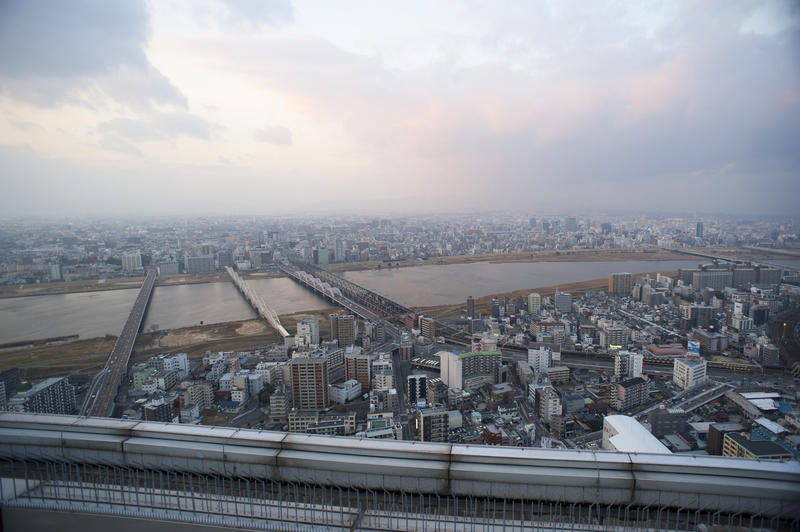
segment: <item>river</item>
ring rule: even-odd
[[[469,294],[476,297],[522,289],[607,277],[610,273],[624,271],[633,273],[665,271],[697,266],[698,260],[682,261],[554,262],[526,263],[481,263],[419,266],[407,268],[346,272],[345,277],[408,306],[431,306],[464,301]],[[137,289],[92,292],[0,299],[0,343],[77,334],[83,339],[119,333],[136,297]],[[254,318],[255,314],[230,282],[155,287],[144,327],[145,331],[153,325],[165,329]],[[248,281],[279,314],[284,314],[330,307],[329,303],[286,277]],[[788,265],[796,265],[797,261],[786,261]]]

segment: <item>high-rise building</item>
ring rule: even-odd
[[[146,421],[171,422],[173,418],[172,411],[172,407],[171,403],[162,399],[154,399],[144,404],[142,408],[142,413],[143,417]]]
[[[570,218],[566,218],[565,224],[566,228],[566,230],[570,232],[574,232],[578,230],[577,220],[573,217],[568,217]]]
[[[412,359],[413,353],[413,339],[410,333],[406,332],[401,333],[399,348],[399,359],[402,361],[408,361]]]
[[[419,320],[420,330],[422,336],[432,341],[435,339],[436,333],[436,322],[434,318],[425,316],[421,316]]]
[[[536,225],[537,220],[536,219],[535,217],[530,217],[529,220],[529,224],[530,228],[534,228]]]
[[[536,395],[538,406],[538,413],[541,420],[546,423],[550,423],[551,419],[556,416],[560,416],[563,409],[561,399],[557,390],[550,386],[536,388]]]
[[[363,393],[369,391],[371,387],[372,371],[371,364],[373,356],[364,353],[358,348],[354,348],[345,350],[344,360],[345,364],[345,376],[347,380],[355,379],[361,384]]]
[[[613,273],[609,276],[608,291],[609,295],[620,296],[630,296],[632,288],[632,277],[630,273],[624,272],[619,273]]]
[[[674,360],[673,375],[673,381],[683,389],[689,389],[704,384],[707,380],[707,363],[705,359],[699,358],[690,358],[679,358]]]
[[[355,316],[351,314],[347,315],[335,313],[329,315],[330,333],[332,340],[338,340],[338,345],[342,347],[354,345],[357,334],[357,329]]]
[[[297,323],[297,336],[303,337],[305,345],[319,345],[320,338],[319,337],[319,322],[317,318],[304,318]]]
[[[485,382],[492,383],[497,382],[497,376],[501,365],[502,355],[498,349],[493,351],[479,351],[455,353],[445,351],[439,352],[441,379],[448,387],[462,389],[476,387]]]
[[[215,271],[215,258],[212,256],[186,256],[184,259],[184,264],[185,272],[189,274],[198,274],[209,273]]]
[[[538,314],[541,309],[541,297],[539,293],[532,293],[528,295],[528,311],[532,314]]]
[[[76,403],[75,390],[65,377],[53,377],[35,384],[29,390],[19,393],[7,402],[8,409],[12,411],[23,412],[55,414],[73,414],[76,409]]]
[[[701,290],[705,288],[709,288],[720,291],[727,287],[732,287],[733,283],[733,272],[726,269],[708,269],[696,271],[692,273],[692,284],[695,290]]]
[[[327,360],[323,357],[297,357],[290,361],[293,403],[296,408],[322,410],[328,406],[328,381]]]
[[[645,403],[649,395],[649,391],[648,382],[640,377],[636,377],[617,383],[612,387],[610,406],[619,411],[624,411],[629,410]]]
[[[499,301],[497,298],[493,298],[491,303],[491,307],[492,317],[499,320],[501,316],[500,312],[500,308],[501,306]]]
[[[703,222],[697,222],[696,227],[696,237],[699,238],[703,238],[704,234],[704,227]]]
[[[570,293],[566,292],[561,292],[560,290],[556,290],[555,295],[555,306],[557,311],[563,313],[568,313],[572,311],[572,297]]]
[[[448,442],[449,420],[449,415],[447,410],[439,405],[434,407],[418,409],[417,415],[416,426],[420,441],[427,442]]]
[[[614,355],[615,369],[615,376],[619,381],[631,378],[641,377],[643,372],[643,362],[644,358],[641,354],[625,351],[620,351]]]
[[[346,241],[341,239],[336,239],[335,244],[335,250],[334,257],[336,262],[345,262],[345,255]]]
[[[408,393],[408,403],[413,406],[417,405],[417,402],[421,400],[426,401],[427,399],[427,376],[423,375],[410,375],[407,377]]]
[[[470,318],[475,318],[475,302],[472,296],[468,296],[467,301],[467,317]]]
[[[140,253],[136,253],[132,254],[126,254],[122,256],[122,265],[123,269],[127,272],[132,272],[142,268],[142,257]]]
[[[620,326],[610,326],[600,330],[600,342],[603,347],[614,346],[625,346],[628,344],[630,337],[630,331],[628,328]]]

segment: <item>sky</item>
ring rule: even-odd
[[[417,1],[161,0],[149,2],[134,0],[0,0],[0,211],[7,215],[253,214],[518,210],[525,213],[664,212],[800,214],[800,3],[793,1],[586,2],[582,1]]]

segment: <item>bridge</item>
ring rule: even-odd
[[[276,312],[268,306],[258,294],[230,267],[226,265],[225,269],[240,292],[257,313],[261,317],[265,319],[284,339],[291,335],[282,325]]]
[[[105,417],[113,414],[115,399],[120,385],[126,377],[128,364],[150,299],[157,275],[157,270],[151,267],[148,272],[128,318],[121,332],[103,369],[94,378],[89,388],[85,401],[81,408],[81,413],[85,415]]]
[[[279,264],[278,267],[291,278],[310,288],[335,303],[345,307],[365,319],[376,321],[383,321],[387,330],[391,329],[392,335],[397,337],[399,333],[396,328],[388,320],[405,315],[415,315],[414,311],[397,302],[321,268],[305,262],[299,262],[293,265],[285,265]],[[468,334],[442,322],[436,320],[437,331],[449,341],[464,344],[468,341]],[[358,308],[353,308],[347,305],[354,305]]]
[[[393,339],[399,338],[399,332],[397,328],[382,317],[386,314],[374,311],[376,303],[369,303],[370,307],[345,295],[340,287],[327,282],[322,278],[343,281],[341,285],[345,286],[349,285],[358,286],[328,272],[316,268],[308,267],[311,265],[293,266],[278,263],[279,269],[292,279],[312,290],[329,301],[350,311],[362,318],[377,323],[383,323],[387,336]],[[315,276],[321,272],[328,274],[321,277]],[[350,291],[358,296],[356,291]]]
[[[748,529],[797,530],[800,525],[800,464],[710,456],[628,453],[392,441],[70,416],[5,413],[0,414],[0,501],[4,531],[42,530],[64,532],[92,528],[186,530],[203,524],[209,529],[329,530],[518,531],[537,529]]]

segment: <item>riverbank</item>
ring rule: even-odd
[[[515,301],[518,296],[526,297],[531,293],[538,293],[542,296],[553,297],[556,289],[571,293],[574,299],[588,292],[608,291],[608,278],[598,278],[590,280],[547,286],[516,290],[509,292],[490,295],[474,299],[476,312],[491,309],[491,303],[493,298],[501,299],[506,297]],[[458,303],[443,305],[423,307],[414,307],[415,311],[433,316],[439,319],[457,318],[462,316],[466,308],[466,300]],[[648,276],[655,277],[657,273],[675,278],[677,271],[666,272],[662,271],[636,274],[632,275],[633,280]]]
[[[119,278],[98,279],[36,284],[0,286],[0,299],[8,298],[66,294],[116,290],[139,289],[144,281],[144,277],[123,277]],[[229,276],[225,273],[209,275],[186,275],[182,274],[158,277],[155,287],[213,283],[220,282],[231,282]],[[248,274],[243,274],[242,278],[246,280],[254,280],[286,277],[283,273],[263,272]]]
[[[641,260],[650,261],[677,260],[686,260],[686,255],[655,249],[650,251],[619,249],[593,249],[589,250],[551,250],[521,253],[499,254],[482,254],[436,257],[424,260],[391,261],[391,268],[401,268],[426,265],[439,265],[462,264],[485,262],[498,264],[507,263],[564,262],[599,262]],[[372,261],[373,262],[343,263],[331,264],[326,267],[329,271],[335,272],[358,271],[389,268],[388,263]]]
[[[140,362],[157,353],[187,352],[190,358],[200,358],[206,352],[245,350],[268,344],[282,343],[281,337],[265,321],[252,319],[138,334],[132,362]],[[78,340],[54,345],[30,345],[25,347],[0,349],[0,369],[18,367],[26,379],[38,379],[76,374],[94,374],[104,366],[116,340],[116,336],[109,335],[105,337]],[[308,317],[319,318],[321,338],[329,336],[327,315],[338,310],[334,307],[314,311],[293,313],[279,316],[282,323],[291,333],[295,330],[297,322]]]

